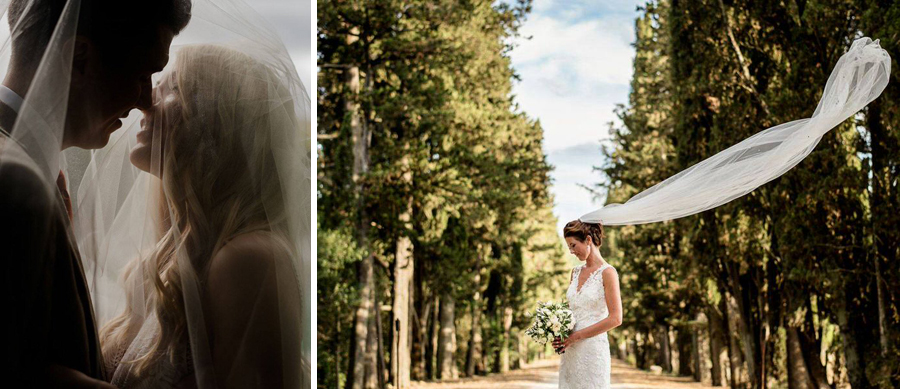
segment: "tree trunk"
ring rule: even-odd
[[[426,350],[426,375],[428,379],[436,379],[438,376],[438,369],[436,366],[436,362],[438,359],[439,334],[440,330],[439,326],[440,320],[439,316],[440,310],[440,297],[435,294],[433,298],[433,308],[428,328],[429,334],[428,347]]]
[[[743,355],[738,336],[739,319],[736,317],[735,308],[733,300],[728,293],[723,294],[722,303],[725,322],[727,326],[726,332],[727,340],[731,387],[734,388],[742,388],[746,387],[747,379],[747,374],[744,368]]]
[[[378,388],[386,388],[387,381],[385,375],[387,369],[384,358],[384,355],[383,328],[382,324],[380,302],[376,300],[374,305],[375,331],[376,329],[377,346],[376,365],[378,370],[377,372]]]
[[[702,368],[700,354],[700,349],[699,328],[692,326],[690,333],[691,333],[692,369],[693,377],[696,382],[702,382]]]
[[[752,278],[749,274],[742,277],[737,274],[737,270],[733,265],[730,269],[731,281],[734,290],[733,301],[735,309],[738,333],[741,340],[740,344],[750,383],[751,388],[760,388],[763,383],[760,376],[760,367],[762,360],[760,352],[760,339],[758,318],[753,315],[751,304],[757,302],[758,294],[754,291]]]
[[[342,366],[342,360],[343,350],[341,346],[342,340],[340,336],[342,331],[337,331],[334,339],[335,343],[335,350],[334,357],[335,361],[334,366],[334,381],[333,381],[338,388],[339,389],[341,388],[340,377]],[[343,328],[343,324],[339,315],[336,324],[338,328]]]
[[[510,332],[513,316],[513,308],[508,306],[504,307],[503,320],[503,332],[500,349],[499,370],[501,373],[505,373],[509,371],[510,365],[509,347],[510,339]]]
[[[619,336],[608,335],[608,338],[610,346],[611,354],[612,357],[622,360],[626,359],[625,354],[624,356],[622,350],[620,347],[619,340]]]
[[[352,337],[352,343],[351,347],[353,351],[350,357],[349,366],[350,373],[348,379],[347,387],[353,389],[362,389],[365,381],[365,357],[367,353],[367,343],[369,330],[372,326],[370,322],[370,318],[373,307],[372,297],[373,269],[372,257],[368,256],[360,263],[359,271],[360,279],[359,285],[360,303],[356,310],[354,322],[354,333]]]
[[[635,345],[637,367],[641,369],[649,369],[651,362],[653,347],[651,334],[652,330],[651,328],[647,328],[636,334]]]
[[[522,330],[517,333],[517,357],[513,364],[512,369],[520,369],[526,364],[527,345],[524,333]]]
[[[869,382],[865,374],[865,354],[864,347],[861,343],[857,335],[858,329],[854,326],[863,325],[862,321],[857,321],[855,316],[851,310],[855,308],[852,301],[851,290],[846,290],[842,299],[842,303],[840,307],[837,311],[838,322],[841,332],[841,339],[844,349],[845,366],[851,387],[855,389],[861,388],[866,389],[874,387]]]
[[[869,199],[875,249],[875,254],[873,261],[875,266],[877,306],[878,312],[879,344],[883,355],[891,348],[890,339],[887,333],[887,312],[884,282],[882,271],[882,264],[895,263],[897,250],[896,227],[891,225],[891,219],[883,216],[885,211],[892,208],[890,203],[892,175],[890,169],[885,161],[889,159],[890,138],[883,122],[882,113],[882,101],[876,100],[869,104],[866,119],[866,127],[871,137],[871,195]]]
[[[481,252],[481,248],[479,245],[473,275],[473,283],[475,290],[472,300],[470,316],[471,314],[472,321],[471,330],[466,359],[466,376],[471,377],[478,373],[483,372],[483,365],[481,365],[482,357],[482,339],[481,316],[482,312],[481,305]]]
[[[410,293],[412,285],[414,263],[413,258],[413,248],[412,243],[406,232],[403,232],[397,242],[396,247],[394,267],[394,288],[393,315],[394,319],[392,329],[393,333],[392,340],[392,375],[395,389],[406,389],[410,387],[410,367],[411,363],[409,338],[410,332]],[[410,224],[412,209],[412,198],[407,201],[406,210],[398,217],[406,230],[412,229]],[[408,171],[403,174],[404,180],[411,181],[411,173]],[[404,166],[409,166],[408,156],[404,156],[402,162]]]
[[[659,345],[659,350],[656,362],[665,372],[672,372],[672,356],[669,335],[669,325],[659,325],[656,338]]]
[[[722,330],[724,326],[722,316],[715,308],[711,306],[707,310],[708,321],[707,326],[709,334],[710,355],[711,367],[711,381],[713,386],[723,386],[722,374],[721,357],[723,347],[722,342],[723,335]]]
[[[677,329],[676,342],[678,353],[678,374],[682,376],[688,376],[692,375],[691,362],[693,353],[692,352],[692,337],[690,327],[683,325]]]
[[[828,382],[827,373],[825,367],[822,363],[820,358],[821,348],[821,339],[817,336],[811,298],[806,298],[806,313],[804,326],[798,330],[798,338],[811,382],[813,388],[820,389],[832,389],[832,387]]]
[[[787,337],[786,342],[787,371],[788,375],[788,389],[814,389],[810,377],[803,355],[804,354],[801,348],[798,332],[796,327],[789,325],[785,328]]]
[[[874,260],[876,277],[877,303],[879,320],[878,321],[879,337],[882,355],[885,355],[889,349],[889,342],[887,334],[887,324],[885,302],[884,282],[882,277],[880,264],[881,258],[877,256]]]
[[[429,342],[428,329],[429,320],[433,306],[432,299],[425,299],[421,287],[419,296],[416,303],[422,303],[422,308],[416,312],[416,337],[413,347],[414,352],[412,358],[414,360],[412,374],[414,378],[421,380],[427,378],[426,360],[427,362],[427,346]],[[416,278],[421,277],[417,273]]]
[[[445,293],[442,297],[440,311],[440,332],[438,344],[438,379],[453,379],[458,378],[455,359],[456,345],[455,312],[455,300],[450,293]]]
[[[357,213],[356,228],[358,245],[365,250],[369,250],[367,237],[368,225],[364,204],[365,192],[361,179],[368,169],[368,141],[358,99],[360,89],[359,66],[351,66],[346,69],[344,81],[347,91],[353,96],[344,100],[344,107],[350,119],[351,136],[353,155],[353,167],[352,178],[354,186]],[[360,302],[354,316],[354,332],[351,338],[351,353],[349,363],[349,370],[347,387],[353,389],[360,389],[364,386],[366,377],[365,364],[365,357],[370,351],[366,349],[369,337],[369,330],[375,326],[370,320],[370,316],[373,310],[373,257],[366,254],[358,267],[359,291]],[[345,38],[346,44],[351,45],[358,41],[359,27],[353,27]]]
[[[375,318],[375,312],[374,305],[369,320],[369,324],[367,332],[366,345],[366,351],[364,356],[365,360],[364,364],[365,374],[363,383],[363,387],[367,389],[378,389],[378,377],[377,338],[377,324]]]

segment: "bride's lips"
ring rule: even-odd
[[[152,120],[148,120],[147,118],[140,119],[140,130],[136,136],[138,143],[149,144],[152,140],[154,124]]]

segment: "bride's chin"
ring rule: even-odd
[[[150,153],[151,149],[149,146],[139,143],[131,150],[129,157],[131,163],[136,167],[141,170],[146,172],[150,172]]]

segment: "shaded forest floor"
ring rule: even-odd
[[[494,374],[484,377],[466,378],[443,382],[433,382],[415,381],[411,384],[413,389],[465,389],[488,388],[519,389],[554,389],[558,387],[558,378],[559,358],[534,362],[521,369],[504,374]],[[697,389],[714,387],[695,382],[689,377],[676,377],[664,374],[660,375],[637,369],[620,360],[613,358],[612,363],[612,389],[647,389],[670,388],[692,388]]]

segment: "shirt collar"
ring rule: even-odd
[[[14,111],[18,114],[20,110],[23,103],[23,98],[13,91],[4,85],[0,85],[0,101],[10,107]]]

